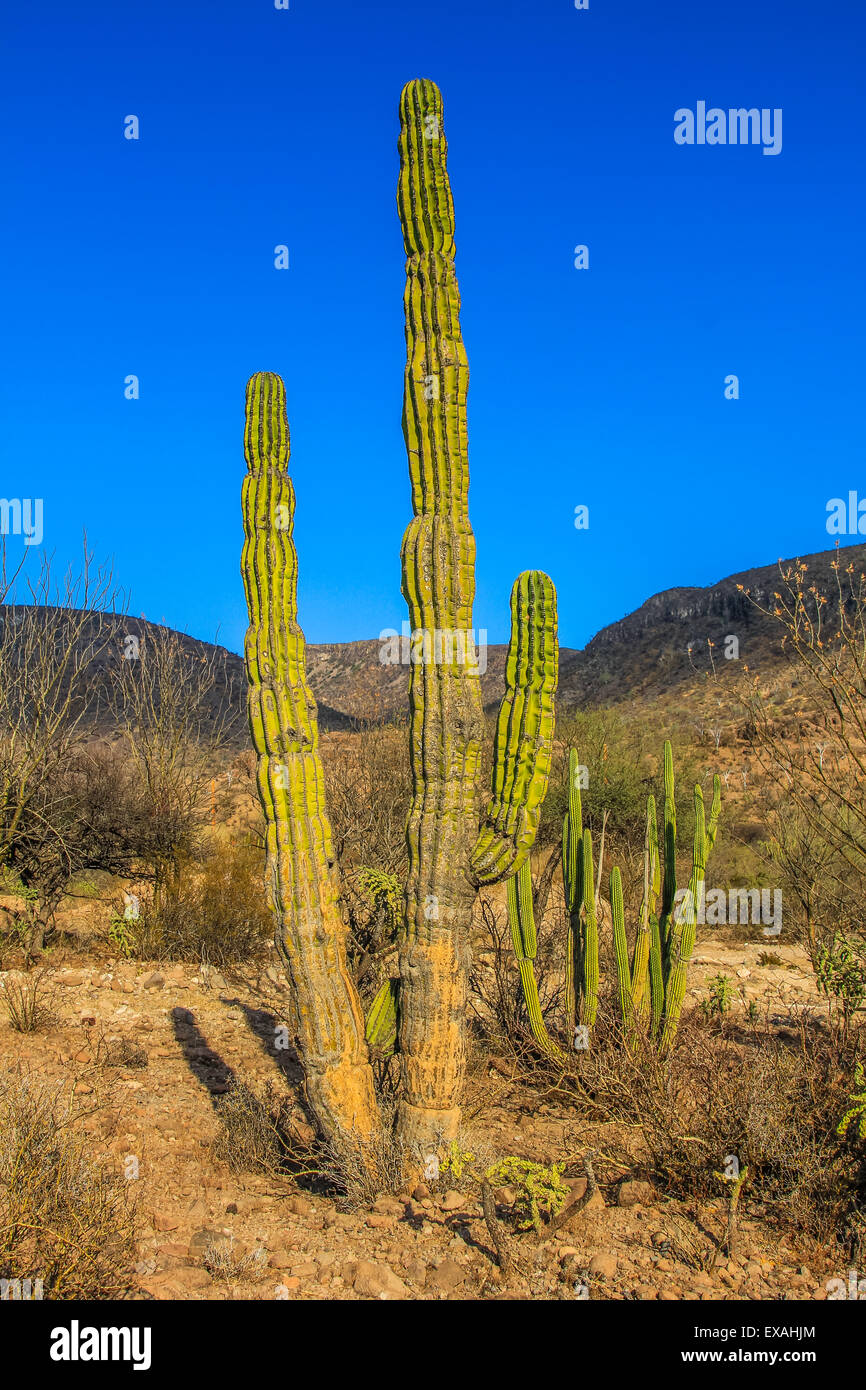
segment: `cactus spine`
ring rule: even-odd
[[[555,595],[549,578],[535,573],[520,576],[512,596],[512,634],[505,696],[498,723],[493,793],[481,831],[475,801],[483,722],[479,670],[466,659],[472,630],[475,544],[469,520],[466,408],[468,366],[459,323],[460,300],[454,268],[454,222],[440,92],[432,81],[410,81],[401,95],[398,202],[406,256],[405,308],[407,359],[404,382],[403,427],[408,456],[414,516],[405,533],[402,550],[403,586],[413,633],[447,633],[450,647],[442,659],[415,662],[410,669],[410,741],[413,793],[407,830],[409,857],[406,921],[400,944],[399,1048],[403,1075],[397,1125],[405,1140],[423,1152],[455,1137],[459,1121],[459,1094],[464,1072],[470,922],[477,886],[503,879],[518,870],[531,849],[549,770],[557,664]]]
[[[344,927],[338,907],[339,884],[324,796],[323,771],[319,754],[316,705],[306,679],[304,637],[297,621],[297,557],[292,535],[295,502],[293,485],[287,471],[290,449],[283,381],[271,373],[256,373],[249,381],[246,394],[245,454],[248,470],[242,493],[245,539],[241,565],[250,619],[245,646],[250,727],[257,756],[257,783],[267,822],[266,846],[270,891],[277,918],[275,939],[293,988],[296,1031],[312,1107],[329,1138],[346,1132],[366,1141],[376,1130],[379,1122],[359,1000],[347,970]]]

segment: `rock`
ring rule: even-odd
[[[409,1296],[410,1291],[406,1285],[387,1264],[376,1264],[362,1259],[356,1265],[353,1283],[354,1290],[359,1296],[384,1300],[401,1299]]]
[[[657,1299],[657,1290],[653,1287],[649,1285],[639,1285],[635,1290],[636,1297],[642,1301],[652,1301]]]
[[[77,987],[85,984],[86,976],[82,971],[72,971],[56,976],[57,983],[66,987]]]
[[[291,1265],[291,1274],[300,1279],[312,1277],[318,1273],[318,1266],[313,1262],[306,1262],[298,1264]]]
[[[158,1232],[169,1232],[177,1229],[179,1223],[172,1217],[166,1214],[160,1213],[154,1213],[152,1216],[152,1225],[154,1230]]]
[[[187,1244],[176,1242],[169,1242],[158,1247],[158,1254],[172,1256],[181,1259],[186,1259],[189,1252],[189,1248]]]
[[[463,1194],[455,1190],[448,1190],[444,1198],[441,1203],[441,1208],[446,1211],[456,1211],[462,1209],[466,1204],[466,1199]]]
[[[419,1183],[413,1188],[412,1195],[416,1201],[421,1202],[430,1198],[430,1190],[425,1183]]]
[[[427,1279],[428,1271],[427,1265],[417,1258],[411,1260],[406,1268],[405,1273],[410,1282],[421,1288],[424,1287]]]
[[[516,1199],[516,1194],[513,1188],[506,1186],[495,1188],[493,1193],[495,1202],[499,1205],[506,1207],[512,1206]]]
[[[592,1257],[589,1264],[589,1273],[608,1279],[613,1278],[616,1272],[618,1263],[617,1256],[613,1253],[608,1251],[599,1253]]]
[[[230,1242],[231,1237],[222,1232],[210,1228],[202,1227],[194,1232],[189,1242],[189,1255],[195,1257],[199,1257],[212,1247]]]
[[[673,1286],[669,1286],[661,1291],[658,1296],[660,1301],[681,1301],[683,1297],[682,1291],[678,1288]]]
[[[654,1202],[656,1194],[651,1184],[645,1181],[629,1180],[622,1183],[619,1189],[617,1201],[620,1207],[627,1207],[637,1205],[649,1206]]]
[[[446,1258],[433,1270],[428,1272],[426,1287],[436,1289],[448,1293],[459,1287],[465,1280],[465,1271],[453,1260]]]
[[[372,1213],[366,1217],[366,1226],[372,1229],[389,1230],[394,1228],[396,1224],[395,1218],[391,1216]]]
[[[165,984],[165,977],[158,971],[154,971],[144,977],[139,979],[138,983],[145,989],[162,989]]]
[[[300,1195],[294,1194],[287,1199],[286,1203],[286,1207],[288,1211],[295,1215],[302,1216],[308,1216],[313,1214],[315,1209],[312,1203],[308,1200]]]
[[[301,1282],[300,1278],[290,1276],[281,1280],[277,1288],[277,1292],[284,1290],[294,1292],[300,1288]]]
[[[393,1197],[387,1196],[382,1196],[375,1201],[372,1208],[373,1212],[378,1214],[400,1218],[404,1213],[405,1209],[405,1203]]]

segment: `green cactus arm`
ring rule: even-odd
[[[587,828],[583,831],[581,877],[583,893],[583,901],[580,911],[581,943],[579,954],[580,966],[580,1022],[592,1028],[596,1020],[598,1004],[599,957],[592,841],[591,831]]]
[[[523,993],[533,1037],[546,1054],[564,1061],[564,1055],[549,1034],[542,1012],[534,966],[537,949],[537,940],[533,906],[533,894],[530,864],[528,858],[523,863],[517,873],[507,880],[506,891],[509,926],[520,973]]]
[[[652,942],[651,919],[657,916],[657,904],[660,887],[658,845],[655,798],[650,794],[647,804],[644,856],[644,884],[631,970],[633,1003],[636,1014],[642,1017],[648,1012],[650,1001],[649,965]]]
[[[650,1033],[653,1038],[657,1037],[660,1029],[664,1011],[664,1003],[665,989],[662,956],[661,937],[658,918],[654,915],[650,919],[651,942],[649,966],[650,986]]]
[[[241,563],[250,620],[245,643],[250,728],[257,757],[257,783],[266,821],[267,870],[277,919],[276,942],[291,982],[299,1044],[312,1106],[326,1135],[349,1131],[366,1139],[378,1129],[379,1119],[364,1036],[363,1013],[346,965],[345,930],[338,906],[339,884],[325,802],[323,770],[319,753],[316,705],[306,679],[304,638],[297,620],[297,556],[292,536],[295,497],[287,470],[290,450],[283,381],[272,373],[256,373],[246,390],[245,454],[248,470],[241,492],[245,538]]]
[[[714,847],[716,839],[721,807],[721,779],[719,774],[715,774],[713,780],[713,796],[709,818],[706,829],[705,860],[709,858],[710,853]]]
[[[666,976],[668,967],[668,950],[673,906],[677,891],[677,834],[675,782],[672,747],[670,741],[664,741],[664,785],[663,856],[664,872],[662,890],[662,906],[660,916],[660,930],[664,971]]]
[[[367,1016],[365,1034],[367,1042],[381,1057],[392,1056],[397,1049],[399,980],[389,979],[383,983],[372,1002]]]
[[[554,699],[558,676],[556,590],[548,576],[535,570],[520,574],[513,587],[511,597],[511,633],[505,671],[506,690],[499,709],[494,746],[492,793],[472,857],[472,868],[479,884],[490,884],[512,875],[526,860],[535,841],[542,802],[546,794],[550,770],[555,718]]]
[[[582,802],[579,781],[579,752],[573,748],[569,750],[568,765],[568,790],[567,809],[563,824],[563,883],[567,910],[572,913],[582,902],[582,889],[579,881],[581,861],[580,848],[583,833]]]
[[[697,783],[694,790],[695,819],[692,873],[685,899],[672,914],[669,937],[668,970],[665,994],[665,1004],[661,1038],[661,1048],[666,1051],[673,1043],[679,1023],[686,989],[688,966],[691,960],[695,942],[698,915],[703,904],[707,845],[704,802],[701,786]]]
[[[567,919],[565,979],[566,1022],[567,1036],[573,1038],[576,1015],[576,982],[579,977],[575,962],[580,948],[579,906],[582,901],[582,888],[580,882],[580,869],[582,861],[581,843],[583,833],[578,751],[572,747],[568,757],[568,791],[567,810],[563,822],[562,845],[562,870]]]
[[[625,920],[622,881],[620,869],[616,866],[611,870],[610,881],[610,901],[613,929],[617,978],[617,989],[622,1021],[627,1031],[632,1032],[635,1012],[632,994],[632,983],[629,965]]]

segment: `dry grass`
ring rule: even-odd
[[[204,1269],[214,1278],[228,1283],[235,1282],[257,1282],[264,1278],[267,1271],[268,1253],[262,1246],[247,1252],[235,1245],[233,1236],[225,1240],[212,1240],[206,1247],[203,1253],[201,1262]]]

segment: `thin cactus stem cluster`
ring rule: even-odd
[[[680,1020],[700,908],[703,900],[707,858],[715,843],[721,804],[721,778],[714,776],[712,807],[707,820],[701,786],[694,787],[695,822],[691,873],[687,889],[677,890],[677,829],[673,757],[670,742],[664,744],[664,819],[662,829],[664,872],[662,876],[655,798],[648,797],[644,857],[644,886],[633,949],[629,957],[622,875],[617,865],[610,872],[609,895],[619,1010],[627,1037],[634,1044],[641,1035],[648,1036],[665,1052],[672,1046]],[[571,749],[568,764],[568,808],[563,822],[562,867],[568,926],[566,953],[566,1025],[569,1038],[575,1035],[576,1020],[590,1030],[597,1018],[599,977],[598,899],[602,867],[596,875],[590,830],[583,827],[577,751]],[[526,864],[508,890],[509,920],[533,1036],[546,1053],[562,1058],[558,1044],[551,1038],[541,1012],[534,963],[537,947],[530,871]]]
[[[664,875],[660,882],[658,832],[654,796],[648,797],[644,859],[644,888],[632,956],[629,961],[621,874],[619,868],[612,868],[609,891],[617,976],[617,991],[620,1013],[627,1035],[634,1041],[640,1030],[648,1031],[664,1052],[670,1048],[676,1035],[686,991],[687,972],[694,948],[698,914],[703,899],[707,858],[715,842],[721,803],[721,780],[716,774],[710,817],[706,820],[703,793],[699,784],[694,785],[694,828],[692,869],[687,889],[677,892],[677,835],[675,785],[672,746],[664,743],[664,820],[663,825]],[[661,896],[661,915],[656,911]]]
[[[397,1121],[405,1138],[424,1150],[455,1138],[459,1123],[459,1096],[465,1069],[465,1033],[472,910],[478,886],[504,880],[517,871],[530,853],[549,776],[558,660],[555,591],[547,576],[532,571],[517,578],[511,598],[512,632],[506,671],[506,692],[497,721],[492,796],[480,826],[476,800],[482,733],[482,702],[478,667],[460,657],[472,632],[475,544],[468,513],[468,460],[466,414],[468,366],[459,323],[460,298],[454,268],[454,223],[441,95],[432,81],[411,81],[401,94],[398,202],[406,256],[405,320],[407,353],[403,417],[414,513],[402,543],[403,588],[413,632],[444,630],[454,637],[446,660],[415,663],[410,670],[410,752],[413,792],[407,831],[409,865],[406,920],[400,943],[400,1050],[403,1086]]]
[[[265,814],[268,878],[277,920],[276,943],[292,986],[296,1033],[305,1068],[309,1097],[324,1132],[331,1138],[345,1131],[366,1140],[378,1128],[378,1113],[365,1040],[362,1008],[347,968],[344,926],[339,909],[339,880],[325,804],[323,770],[319,753],[316,706],[306,678],[304,637],[297,620],[297,556],[293,539],[294,489],[287,471],[290,448],[283,381],[271,373],[256,373],[247,384],[245,454],[248,470],[241,493],[245,536],[241,567],[250,617],[244,652],[248,676],[248,713],[257,762],[257,784]]]
[[[459,324],[459,294],[454,271],[453,214],[439,91],[431,81],[414,81],[402,93],[398,201],[406,254],[406,363],[403,419],[414,510],[402,546],[403,588],[414,633],[446,634],[447,642],[410,667],[410,757],[413,789],[407,831],[409,865],[405,919],[400,931],[400,979],[383,984],[365,1025],[359,999],[347,969],[338,875],[325,806],[315,704],[306,679],[303,636],[297,622],[297,558],[292,538],[294,492],[287,472],[289,441],[283,382],[271,373],[257,373],[248,383],[245,443],[248,472],[243,493],[245,540],[242,564],[250,621],[246,644],[250,723],[258,760],[258,786],[267,821],[267,855],[279,947],[293,988],[298,1042],[307,1072],[309,1097],[325,1132],[373,1136],[379,1125],[369,1053],[399,1052],[401,1074],[397,1126],[403,1142],[424,1156],[456,1138],[465,1065],[470,923],[477,889],[512,877],[528,861],[550,772],[558,662],[555,589],[547,575],[523,572],[513,584],[505,693],[497,719],[491,797],[480,816],[477,791],[483,722],[479,666],[471,659],[475,545],[469,520],[466,409],[468,370]]]

